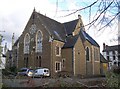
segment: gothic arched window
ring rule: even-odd
[[[40,30],[39,30],[36,35],[36,52],[42,52],[42,34]]]
[[[86,60],[89,61],[90,61],[90,50],[87,46],[86,51]]]
[[[24,54],[29,54],[29,50],[30,42],[30,35],[27,33],[24,38]]]

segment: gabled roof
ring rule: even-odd
[[[63,23],[63,24],[68,35],[72,34],[73,30],[74,31],[79,19],[78,19],[68,22]]]
[[[100,53],[100,62],[103,63],[108,63],[109,61],[105,59],[103,55]]]
[[[73,48],[79,36],[80,35],[75,35],[77,36],[71,36],[66,38],[66,41],[63,47],[64,48]]]
[[[37,22],[40,23],[47,31],[52,38],[53,36],[53,39],[65,42],[65,44],[63,48],[72,47],[74,46],[79,36],[80,36],[80,39],[81,37],[83,43],[87,40],[93,45],[97,46],[98,48],[99,46],[95,40],[91,37],[82,29],[80,31],[79,35],[75,36],[67,37],[66,39],[67,34],[68,36],[72,34],[72,31],[73,33],[75,29],[79,20],[79,19],[74,20],[69,22],[61,23],[54,20],[39,13],[35,11],[33,11],[33,14],[32,14],[34,18],[35,18],[39,21]],[[37,16],[34,16],[35,15]],[[17,45],[17,42],[16,43]]]
[[[17,45],[19,42],[19,37],[14,44],[13,46],[17,46]]]
[[[60,23],[52,19],[41,14],[36,12],[38,16],[38,18],[41,23],[45,28],[52,37],[53,35],[53,39],[59,40],[60,41],[64,41],[66,36],[66,34],[63,24]]]
[[[91,43],[93,45],[99,47],[99,45],[92,37],[88,35],[85,31],[81,30],[82,33],[85,39]]]
[[[80,30],[79,34],[83,43],[87,40],[86,39],[83,33],[83,28],[80,28]]]
[[[120,45],[108,46],[106,44],[106,48],[102,51],[104,52],[105,51],[114,51],[119,49],[120,47]]]

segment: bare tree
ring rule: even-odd
[[[98,23],[96,25],[103,24],[101,23],[106,22],[106,24],[102,27],[98,30],[100,30],[105,27],[108,26],[109,26],[110,23],[114,20],[115,20],[115,17],[116,19],[120,12],[119,10],[117,10],[119,6],[120,8],[120,1],[118,0],[96,0],[95,2],[91,3],[91,4],[79,9],[73,10],[63,10],[66,11],[72,11],[72,12],[66,15],[60,17],[66,17],[72,15],[76,13],[87,9],[88,11],[89,9],[89,16],[91,19],[91,15],[92,13],[96,13],[93,17],[95,18],[91,21],[89,21],[91,22],[85,25],[85,26],[90,25],[95,25],[95,23]],[[92,12],[92,8],[95,8],[96,6],[97,8],[96,12]],[[57,12],[58,4],[58,0],[56,2],[56,14]],[[109,14],[106,13],[110,13],[109,16],[105,16]],[[111,19],[109,18],[107,17],[111,17]]]
[[[112,27],[113,24],[116,24],[118,27],[118,23],[117,20],[118,22],[118,17],[120,17],[120,9],[119,11],[120,7],[120,1],[118,0],[97,0],[93,2],[91,0],[92,4],[91,2],[90,4],[78,9],[68,10],[63,10],[61,11],[65,11],[69,13],[67,14],[59,17],[67,17],[80,12],[86,10],[89,12],[87,13],[89,16],[88,15],[89,19],[88,23],[83,26],[87,26],[88,30],[87,28],[88,31],[92,26],[97,27],[99,27],[98,32],[105,29],[105,28],[109,26],[110,27]],[[59,4],[59,0],[56,0],[56,14],[58,10],[57,11]],[[96,8],[96,11],[93,9]],[[118,35],[117,33],[116,35]]]

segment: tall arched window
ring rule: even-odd
[[[40,30],[39,30],[36,35],[36,52],[42,52],[42,34]]]
[[[86,49],[86,60],[89,61],[90,61],[90,51],[88,47]]]
[[[29,54],[29,50],[30,42],[30,35],[27,33],[24,38],[24,54]]]

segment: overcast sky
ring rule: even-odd
[[[4,45],[7,41],[8,48],[12,49],[11,48],[12,34],[15,33],[15,40],[17,40],[17,39],[22,33],[32,13],[35,6],[36,11],[40,13],[58,21],[62,23],[63,22],[65,22],[73,20],[78,18],[78,14],[80,14],[82,17],[83,23],[85,24],[89,23],[88,12],[88,10],[85,10],[66,17],[62,17],[64,16],[70,13],[70,12],[64,10],[72,10],[81,8],[90,4],[95,1],[83,0],[58,0],[58,7],[56,9],[56,2],[57,0],[1,0],[0,3],[0,31],[6,31],[4,32],[0,32],[0,34],[2,34],[5,40],[3,40],[2,44]],[[101,47],[101,51],[102,49],[102,45],[104,41],[107,45],[117,45],[117,42],[113,40],[117,37],[116,35],[118,32],[118,28],[116,24],[118,23],[111,25],[111,28],[109,27],[104,30],[103,30],[99,32],[95,29],[98,29],[98,27],[93,27],[89,30],[87,30],[87,34],[88,32],[98,43]],[[95,8],[94,11],[96,10]]]

